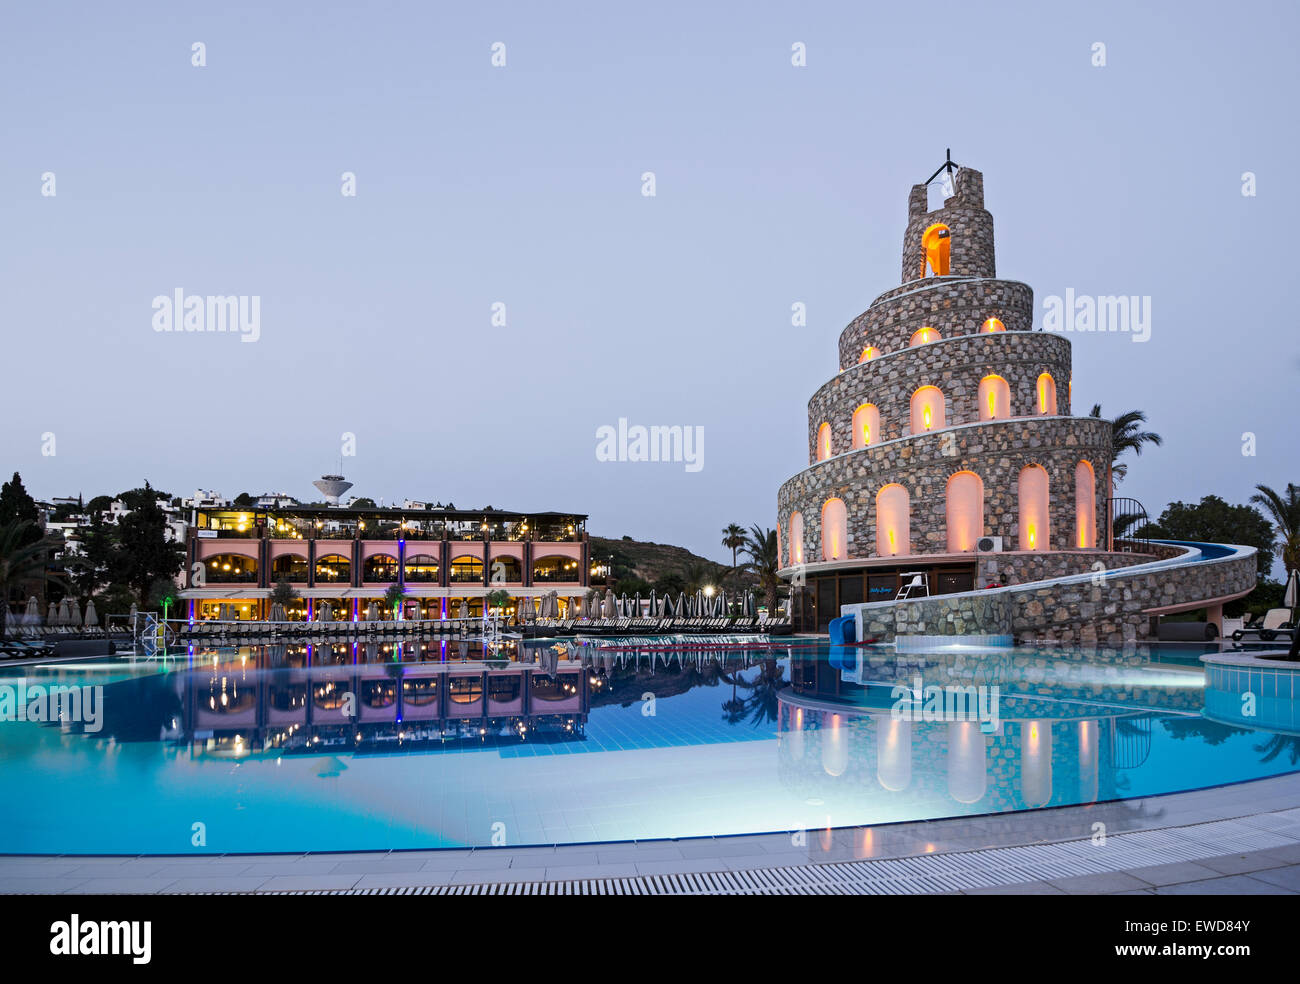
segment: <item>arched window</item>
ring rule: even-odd
[[[804,564],[804,526],[801,513],[793,511],[789,520],[789,546],[790,553],[789,560],[791,566]]]
[[[1008,419],[1011,415],[1009,385],[1003,377],[996,375],[990,375],[983,378],[978,386],[979,419],[983,421]]]
[[[882,488],[876,498],[877,532],[877,554],[881,556],[906,555],[910,553],[910,498],[907,489],[898,484],[889,484]]]
[[[942,337],[939,331],[933,327],[925,326],[916,331],[912,336],[909,342],[909,347],[914,347],[926,344],[938,340]]]
[[[880,351],[874,346],[869,345],[864,348],[859,361],[860,364],[871,361],[880,355]]]
[[[831,431],[829,423],[822,423],[819,427],[817,433],[817,460],[822,461],[828,459],[831,455]]]
[[[983,500],[984,492],[982,479],[972,471],[962,471],[951,476],[946,486],[946,517],[947,551],[952,552],[974,551],[978,539],[983,535]]]
[[[989,318],[983,324],[980,329],[980,333],[993,333],[1005,331],[1005,327],[1002,321],[997,318]]]
[[[1042,466],[1030,465],[1020,471],[1018,481],[1019,529],[1019,549],[1025,551],[1046,551],[1050,546],[1049,493],[1048,474]]]
[[[1056,386],[1052,377],[1049,373],[1044,372],[1037,378],[1037,414],[1042,415],[1055,415],[1057,411]]]
[[[822,559],[826,561],[844,559],[847,555],[847,517],[845,504],[841,498],[831,498],[824,504],[821,515],[822,529]]]
[[[950,264],[950,231],[946,225],[938,223],[928,227],[923,235],[922,245],[924,254],[921,275],[925,276],[927,267],[934,274],[940,276],[948,276]]]
[[[536,559],[533,563],[533,572],[532,576],[534,582],[545,582],[560,581],[567,582],[580,580],[577,560],[565,557],[553,556]]]
[[[404,568],[404,580],[409,583],[430,583],[439,581],[440,577],[439,562],[435,557],[425,554],[418,554],[405,557]]]
[[[852,436],[854,448],[862,448],[880,440],[880,425],[878,408],[874,405],[869,403],[863,403],[854,413],[852,420]]]
[[[1095,472],[1089,461],[1081,460],[1077,465],[1075,471],[1075,487],[1076,543],[1080,549],[1091,549],[1096,547],[1096,521]]]
[[[483,561],[476,557],[461,557],[455,559],[451,562],[449,574],[449,582],[483,583]]]
[[[251,583],[257,581],[257,562],[252,558],[237,554],[227,553],[209,557],[205,563],[205,578],[208,583]]]
[[[317,558],[315,565],[315,581],[319,583],[349,583],[351,579],[351,563],[349,559],[339,554],[331,554]]]
[[[378,554],[366,558],[363,567],[363,580],[367,582],[396,582],[398,573],[398,562],[396,557],[390,555]]]
[[[911,434],[919,434],[944,428],[945,422],[944,397],[940,390],[933,386],[924,386],[917,390],[911,398]]]
[[[511,556],[500,556],[491,558],[489,580],[495,583],[522,583],[523,579],[522,570],[522,565],[519,559]]]
[[[305,557],[293,554],[287,554],[275,558],[272,562],[271,581],[275,583],[283,579],[291,583],[306,583],[308,579],[308,565]]]

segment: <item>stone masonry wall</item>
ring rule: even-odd
[[[927,212],[928,195],[925,185],[915,185],[909,196],[909,218],[904,239],[901,282],[905,283],[924,276],[922,239],[926,229],[936,223],[943,223],[950,230],[950,275],[992,277],[996,276],[993,220],[991,214],[984,210],[983,173],[970,169],[962,169],[956,174],[954,196],[946,200],[942,208]]]
[[[1008,382],[1011,416],[1035,417],[1038,403],[1037,382],[1041,373],[1048,372],[1056,386],[1057,415],[1070,415],[1070,345],[1062,336],[1036,332],[1005,332],[977,334],[939,340],[848,368],[820,388],[808,403],[809,463],[817,461],[817,433],[822,422],[830,422],[832,455],[852,449],[852,414],[864,403],[874,404],[880,413],[879,442],[910,435],[911,398],[917,389],[929,385],[935,386],[943,393],[947,427],[980,421],[979,385],[986,376],[999,375]]]
[[[1150,635],[1148,610],[1192,600],[1222,597],[1250,590],[1256,583],[1256,561],[1252,550],[1242,556],[1110,577],[1101,584],[1091,582],[1030,584],[1004,591],[939,596],[908,602],[845,606],[849,612],[861,609],[863,636],[888,641],[899,635],[1014,634],[1018,640],[1117,645],[1144,640]]]
[[[1031,332],[1033,325],[1033,292],[1029,286],[1015,281],[950,277],[917,281],[883,294],[841,332],[838,343],[839,367],[843,369],[858,364],[865,348],[869,345],[886,354],[906,349],[916,331],[928,325],[947,337],[977,333],[989,318],[1001,320],[1007,332]]]
[[[984,489],[984,535],[1003,536],[1012,550],[1018,543],[1018,478],[1021,468],[1034,464],[1043,466],[1049,477],[1050,538],[1044,537],[1045,549],[1068,550],[1075,546],[1075,468],[1081,459],[1092,463],[1095,473],[1095,515],[1100,526],[1105,513],[1111,434],[1109,421],[1091,418],[1034,417],[958,427],[876,445],[839,455],[809,467],[784,483],[778,493],[778,518],[782,531],[783,563],[790,563],[789,522],[792,511],[802,513],[805,562],[821,560],[821,509],[829,498],[843,499],[847,514],[847,557],[868,558],[876,554],[876,495],[885,484],[900,483],[909,491],[911,514],[910,533],[912,554],[946,553],[946,492],[948,479],[958,471],[971,470],[982,478]]]

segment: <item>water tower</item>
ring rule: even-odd
[[[352,487],[353,483],[346,481],[342,475],[325,475],[320,479],[312,483],[323,495],[329,505],[338,505],[340,497]]]

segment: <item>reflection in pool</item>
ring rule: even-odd
[[[0,851],[14,853],[204,853],[389,849],[566,843],[798,830],[999,812],[1131,798],[1268,776],[1298,769],[1300,746],[1292,734],[1205,712],[1239,703],[1240,694],[1206,687],[1199,648],[999,650],[898,655],[878,647],[837,647],[796,640],[790,645],[705,646],[512,643],[486,650],[479,644],[279,646],[187,651],[167,659],[116,659],[0,670],[0,690],[52,685],[103,686],[103,726],[96,732],[77,722],[0,721]]]

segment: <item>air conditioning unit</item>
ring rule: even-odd
[[[996,553],[1003,552],[1004,548],[1003,543],[1003,537],[999,536],[988,536],[979,538],[977,545],[977,553]]]

